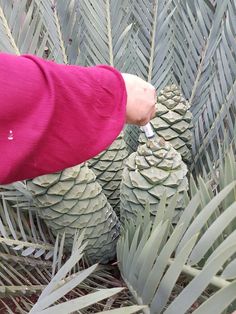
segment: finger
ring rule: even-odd
[[[140,126],[144,126],[150,121],[150,117],[149,116],[144,118],[143,118],[138,121],[137,120],[137,125]]]
[[[139,126],[143,126],[150,122],[150,120],[156,117],[156,110],[151,110],[153,111],[149,112],[149,114],[147,114],[145,118],[140,119],[137,123]]]
[[[157,99],[157,92],[155,88],[154,92],[154,96],[153,94],[154,98],[154,102],[156,103]]]
[[[156,116],[156,108],[154,108],[151,114],[151,116],[150,120],[155,118]]]
[[[157,98],[157,93],[155,87],[153,85],[149,84],[149,91],[151,96],[154,100],[155,103]]]
[[[156,115],[157,109],[155,104],[153,105],[152,105],[149,111],[149,114],[148,114],[151,118],[152,120]]]

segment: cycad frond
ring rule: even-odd
[[[83,283],[97,268],[96,264],[86,269],[81,270],[68,277],[67,275],[78,262],[82,258],[84,247],[87,245],[82,245],[83,236],[80,236],[75,242],[71,257],[67,261],[58,271],[50,282],[43,291],[38,300],[29,313],[33,313],[52,314],[56,312],[63,313],[71,313],[77,310],[81,310],[122,291],[124,288],[100,289],[96,292],[94,288],[90,293],[83,295],[79,294],[80,296],[72,300],[68,300],[65,302],[60,302],[60,299],[73,289],[75,294],[78,284],[82,289]],[[144,308],[134,306],[125,308],[126,313],[134,313]],[[121,309],[118,313],[123,313]],[[52,305],[59,302],[60,304]]]
[[[31,53],[39,56],[52,59],[59,63],[74,64],[79,62],[79,45],[81,25],[80,20],[81,17],[79,13],[77,1],[73,0],[66,3],[60,0],[34,0],[30,1],[24,0],[20,1],[12,0],[7,1],[0,0],[0,33],[1,37],[0,44],[0,51],[18,54]]]
[[[127,285],[139,304],[149,304],[149,309],[146,313],[173,313],[177,308],[179,314],[183,314],[201,297],[208,286],[213,286],[220,291],[214,292],[194,313],[212,313],[210,309],[214,308],[214,302],[218,297],[216,313],[222,313],[236,298],[235,282],[236,284],[235,259],[236,248],[235,241],[235,230],[228,234],[227,238],[223,237],[227,227],[235,221],[235,200],[222,212],[218,211],[235,188],[236,182],[234,181],[222,189],[217,195],[210,198],[206,193],[206,186],[201,185],[187,205],[173,232],[169,223],[170,213],[160,208],[161,213],[156,218],[151,229],[150,227],[151,221],[147,212],[144,218],[138,217],[134,224],[129,222],[125,225],[126,229],[119,241],[117,251],[120,270]],[[181,272],[193,278],[180,293],[175,290]],[[163,243],[163,239],[165,234],[170,236]],[[172,293],[177,293],[173,301],[171,298]],[[208,228],[205,227],[208,222]]]
[[[99,2],[88,0],[90,1],[80,0],[81,15],[82,14],[85,26],[84,32],[85,32],[84,38],[86,47],[87,61],[87,65],[102,64],[107,64],[118,67],[121,71],[127,62],[126,58],[127,54],[126,48],[128,43],[129,33],[131,26],[129,20],[131,9],[129,4],[129,0],[116,1],[114,0],[103,0]]]
[[[125,288],[120,288],[106,289],[105,282],[110,280],[106,273],[95,264],[87,269],[81,268],[80,263],[85,245],[81,245],[83,238],[83,234],[78,238],[76,234],[73,251],[69,259],[65,263],[63,253],[64,237],[60,240],[57,238],[54,249],[54,254],[53,263],[46,262],[40,265],[39,263],[35,264],[29,263],[25,264],[23,260],[18,258],[13,266],[3,261],[0,264],[0,302],[5,309],[12,313],[11,309],[16,308],[17,312],[22,313],[54,313],[58,311],[65,314],[80,309],[82,313],[98,312],[104,308],[106,304],[102,304],[101,300],[106,299],[123,290]],[[143,306],[132,306],[117,309],[115,313],[134,313],[144,308]],[[33,305],[32,300],[36,300],[38,297],[38,301]],[[89,310],[81,310],[87,306]],[[115,285],[111,282],[110,287]],[[114,312],[106,310],[107,313]]]
[[[41,12],[44,24],[47,30],[49,38],[49,44],[47,48],[48,50],[49,57],[60,63],[71,64],[75,64],[79,62],[79,40],[81,33],[80,16],[80,12],[78,6],[78,1],[73,0],[67,2],[60,0],[35,0],[37,6]]]
[[[136,64],[132,68],[132,72],[152,82],[158,90],[170,82],[176,83],[183,91],[185,98],[189,100],[194,118],[194,138],[193,149],[194,161],[192,168],[196,174],[209,172],[209,163],[206,159],[206,152],[208,152],[211,162],[216,161],[219,157],[217,150],[218,143],[226,142],[226,134],[231,142],[234,133],[235,117],[236,60],[235,51],[235,25],[236,12],[235,1],[231,0],[217,1],[190,1],[164,0],[151,2],[142,0],[133,1],[135,25],[137,47],[133,54],[137,56]]]
[[[185,58],[175,63],[181,86],[189,100],[192,109],[194,120],[194,138],[193,149],[194,161],[192,168],[197,173],[203,173],[205,167],[209,172],[209,166],[205,156],[207,151],[211,157],[211,162],[215,161],[220,157],[217,151],[218,143],[226,142],[226,132],[230,142],[234,136],[235,114],[235,94],[236,72],[235,39],[235,32],[234,21],[236,17],[236,7],[234,1],[217,1],[213,8],[209,8],[207,2],[197,1],[193,2],[197,14],[193,13],[186,2],[186,11],[182,10],[181,21],[182,30],[185,38],[178,46],[178,50],[186,53]]]
[[[53,254],[53,245],[51,244],[54,239],[43,222],[39,218],[36,212],[28,205],[28,210],[22,210],[16,205],[14,208],[9,201],[4,198],[9,196],[9,191],[1,191],[2,197],[0,207],[0,242],[1,252],[7,255],[5,258],[14,261],[14,257],[21,256],[29,256],[32,258],[38,258],[42,256],[47,259]],[[14,201],[18,195],[18,190],[11,190],[10,199],[14,192]],[[10,258],[11,254],[13,258]]]
[[[173,33],[171,19],[176,7],[172,5],[172,1],[164,0],[151,2],[142,0],[133,1],[134,5],[133,14],[136,21],[136,28],[138,29],[137,42],[137,48],[134,52],[137,56],[137,60],[136,69],[138,70],[136,74],[147,80],[160,89],[171,81],[171,71],[173,62],[172,47]]]
[[[28,4],[28,0],[19,1],[11,0],[7,1],[1,0],[0,3],[0,32],[1,36],[0,47],[0,51],[12,53],[17,54],[22,54],[27,53],[36,54],[39,56],[44,56],[45,51],[48,41],[48,36],[47,31],[43,22],[43,18],[39,8],[36,4],[36,0],[32,1]]]

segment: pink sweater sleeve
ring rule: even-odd
[[[124,81],[120,73],[114,68],[107,66],[84,67],[61,65],[30,55],[22,56],[14,56],[6,54],[0,54],[0,146],[1,150],[0,159],[0,183],[4,184],[58,171],[76,165],[89,159],[108,147],[121,131],[125,121],[125,109],[127,97]]]

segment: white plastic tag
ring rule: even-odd
[[[141,127],[141,130],[144,131],[147,138],[151,138],[154,137],[154,133],[152,127],[150,123],[146,124],[146,125]]]

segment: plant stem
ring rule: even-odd
[[[106,0],[106,4],[107,18],[107,25],[108,37],[109,53],[109,61],[111,66],[114,66],[113,51],[112,33],[111,30],[111,24],[110,7],[110,0]]]
[[[52,250],[55,248],[51,245],[45,244],[47,245],[42,244],[26,242],[17,240],[15,240],[7,238],[0,237],[0,244],[3,243],[11,246],[16,245],[22,245],[22,247],[32,247],[36,249],[39,249]]]
[[[18,256],[8,254],[0,253],[0,260],[3,261],[3,260],[11,262],[25,264],[28,266],[30,265],[31,266],[37,267],[41,266],[45,268],[51,268],[52,266],[52,262],[48,261],[43,261],[40,259],[32,258],[28,257]]]
[[[65,64],[68,64],[68,60],[65,47],[62,34],[60,25],[57,12],[56,7],[54,10],[54,14],[57,30],[59,38],[61,48],[63,57],[63,60]]]
[[[157,18],[158,0],[156,0],[155,4],[154,5],[154,18],[152,32],[151,48],[150,61],[148,73],[148,82],[150,83],[152,78],[153,62],[154,58],[155,44],[156,30]]]
[[[226,280],[218,276],[213,276],[210,282],[211,285],[218,289],[220,289],[228,286],[231,283]],[[197,275],[201,273],[201,270],[199,270],[190,266],[191,265],[184,265],[182,270],[182,274],[183,273],[192,277],[196,277]],[[174,261],[173,259],[170,259],[168,264],[171,265]]]

